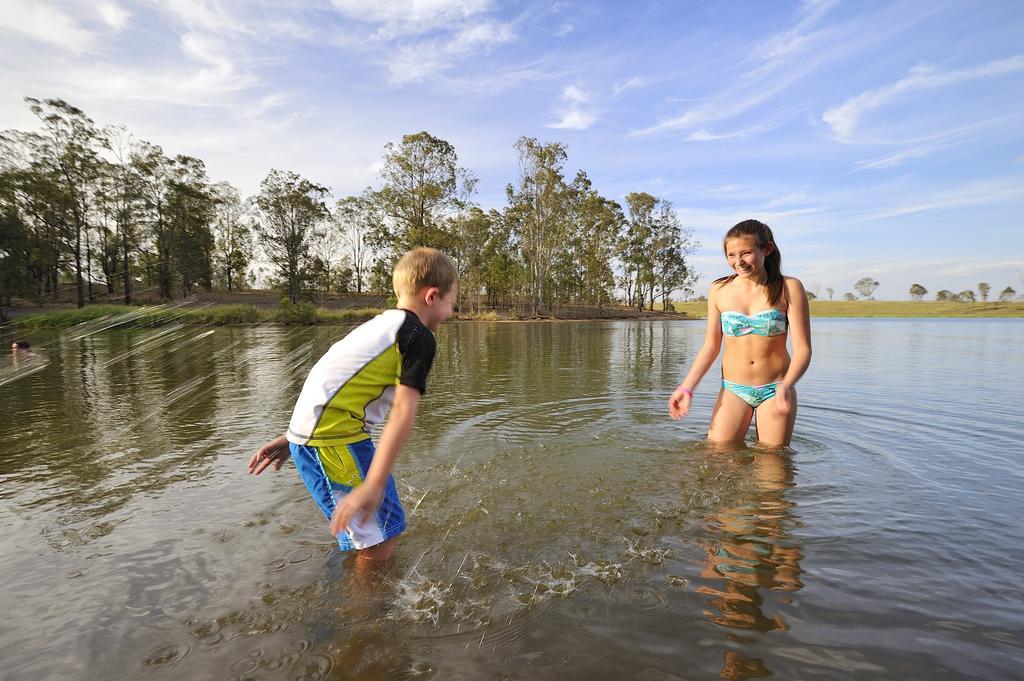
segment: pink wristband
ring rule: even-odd
[[[679,389],[686,393],[686,394],[692,398],[693,396],[693,391],[688,388],[684,386],[680,386]]]

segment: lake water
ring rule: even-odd
[[[345,327],[89,329],[29,337],[48,364],[0,387],[0,510],[3,522],[0,654],[4,679],[700,679],[1004,679],[1024,677],[1024,527],[1021,320],[813,320],[814,361],[799,388],[800,409],[792,451],[715,451],[702,442],[716,393],[717,365],[704,379],[687,420],[669,421],[664,402],[703,339],[703,322],[452,323],[438,333],[439,350],[417,426],[395,469],[411,525],[384,575],[361,578],[335,543],[290,462],[279,474],[246,477],[246,460],[259,444],[282,431],[307,370]]]

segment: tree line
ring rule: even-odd
[[[423,131],[405,136],[399,143],[386,143],[378,186],[334,200],[328,187],[291,171],[270,169],[255,196],[244,198],[231,183],[211,181],[201,158],[166,154],[160,146],[137,138],[122,126],[100,127],[81,110],[60,99],[25,99],[42,126],[36,131],[7,130],[0,134],[0,305],[9,306],[15,296],[44,302],[72,289],[79,307],[98,299],[130,302],[142,293],[168,300],[200,290],[248,288],[260,263],[271,265],[270,283],[294,302],[325,293],[390,292],[390,270],[398,255],[420,244],[450,252],[460,269],[462,304],[478,308],[524,303],[535,313],[554,305],[603,306],[614,302],[649,309],[659,301],[667,308],[674,293],[690,294],[698,275],[686,261],[697,246],[692,230],[681,224],[669,201],[639,191],[627,194],[623,205],[600,194],[584,170],[567,176],[567,146],[523,136],[515,142],[518,173],[505,189],[506,205],[486,211],[475,202],[477,176],[460,165],[452,144]]]
[[[976,296],[974,290],[969,289],[956,293],[950,290],[944,289],[937,291],[935,295],[935,301],[962,302],[977,302],[979,297],[983,303],[988,301],[991,290],[990,283],[980,281],[977,285],[978,295]],[[1015,299],[1017,292],[1011,286],[1007,286],[998,294],[997,302],[1009,302]],[[914,300],[921,300],[928,292],[926,288],[916,283],[910,287],[909,293]]]
[[[935,301],[962,302],[976,302],[980,298],[982,302],[987,302],[991,291],[991,285],[985,282],[981,282],[977,285],[978,295],[972,290],[965,290],[957,293],[944,289],[937,292]],[[854,289],[860,294],[860,298],[852,292],[848,292],[843,295],[843,300],[850,301],[861,299],[873,300],[873,293],[881,283],[871,277],[863,277],[854,284]],[[910,286],[908,293],[914,301],[920,301],[929,291],[919,283],[915,283]],[[1009,302],[1015,299],[1017,293],[1012,287],[1008,286],[999,293],[997,302]],[[828,300],[832,300],[835,292],[833,288],[825,288]],[[818,298],[818,291],[808,291],[808,297],[813,300]]]

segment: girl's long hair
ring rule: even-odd
[[[764,264],[767,276],[765,284],[770,306],[775,307],[784,296],[784,278],[781,271],[781,254],[770,228],[765,224],[757,220],[749,219],[734,225],[726,234],[723,240],[723,251],[728,240],[741,237],[752,236],[756,238],[758,247],[762,249],[766,248],[769,244],[773,246],[772,251],[765,257]],[[722,286],[726,285],[738,276],[736,273],[716,279],[713,283]]]

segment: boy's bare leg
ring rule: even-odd
[[[356,567],[361,570],[379,567],[391,557],[395,545],[398,537],[394,537],[381,543],[368,548],[359,550],[356,561]]]

